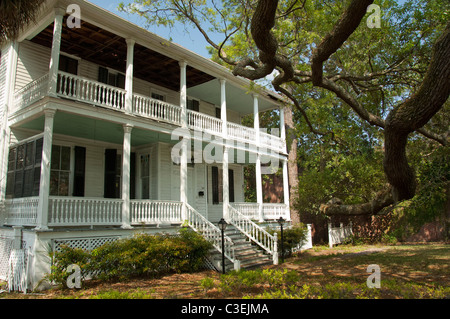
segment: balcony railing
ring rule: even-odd
[[[125,112],[125,105],[126,91],[122,89],[75,75],[59,71],[58,73],[57,88],[56,94],[60,97]],[[179,126],[181,125],[182,108],[179,106],[138,94],[133,94],[131,114]],[[28,84],[16,92],[14,96],[16,110],[24,108],[32,104],[42,98],[48,95],[48,74],[47,74]],[[187,124],[190,129],[199,130],[214,135],[222,136],[223,132],[223,121],[212,116],[191,110],[187,110]],[[246,127],[235,123],[227,122],[227,130],[228,138],[235,140],[242,143],[255,144],[257,133],[254,128]],[[285,142],[280,137],[262,132],[259,132],[260,146],[278,152],[285,152]]]

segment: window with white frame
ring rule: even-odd
[[[67,146],[53,145],[52,148],[51,164],[50,181],[50,195],[57,196],[68,196],[69,194],[70,181],[71,153],[71,148]]]

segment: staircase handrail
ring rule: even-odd
[[[278,264],[278,243],[277,234],[272,235],[264,229],[255,223],[249,218],[234,208],[233,206],[229,205],[228,208],[228,221],[244,234],[250,239],[266,251],[273,256],[273,260],[274,264]]]
[[[221,230],[186,202],[186,212],[187,222],[189,226],[195,231],[201,234],[207,240],[212,243],[213,247],[221,253],[222,253],[222,237]],[[239,267],[239,261],[235,257],[234,243],[229,236],[224,235],[224,256],[233,263],[235,269]]]

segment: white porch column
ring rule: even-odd
[[[55,8],[55,13],[53,35],[50,64],[49,67],[49,81],[48,94],[51,96],[56,96],[57,88],[57,83],[59,63],[60,51],[61,41],[62,27],[63,17],[65,13],[65,9],[59,8]]]
[[[254,94],[253,98],[254,106],[253,104],[254,112],[254,127],[256,134],[256,143],[258,152],[256,158],[255,177],[256,175],[256,189],[257,201],[258,205],[259,219],[261,222],[264,221],[263,210],[263,202],[262,187],[261,164],[261,156],[259,152],[260,141],[259,114],[258,95]]]
[[[51,109],[47,109],[44,111],[45,117],[42,157],[41,162],[40,185],[39,195],[38,208],[37,224],[36,229],[41,230],[48,230],[48,219],[50,187],[51,156],[53,135],[54,117],[56,110]]]
[[[181,118],[181,126],[183,127],[187,127],[187,83],[186,76],[187,62],[185,61],[181,61],[179,62],[180,68],[180,96]]]
[[[0,104],[0,113],[3,112],[3,117],[0,126],[1,131],[0,134],[0,200],[5,199],[6,186],[7,180],[7,175],[9,147],[9,143],[10,129],[8,125],[8,116],[15,106],[14,103],[14,90],[17,67],[18,55],[18,43],[17,41],[9,43],[8,53],[3,58],[7,57],[7,62],[4,87],[5,96],[3,100],[3,104]]]
[[[228,221],[229,215],[228,207],[229,203],[229,165],[228,167],[229,161],[228,155],[229,153],[229,149],[227,145],[226,146],[227,140],[227,116],[226,93],[226,79],[220,79],[221,110],[222,130],[223,135],[224,147],[222,165],[222,169],[223,189],[222,193],[223,197],[222,199],[223,209],[223,218]]]
[[[187,196],[187,154],[188,140],[187,138],[183,138],[181,146],[180,167],[180,201],[183,203],[181,217],[183,221],[187,219],[186,206],[183,204],[186,204],[188,199]],[[187,85],[186,74],[187,64],[184,60],[179,62],[180,68],[180,96],[181,118],[181,125],[183,128],[187,128]]]
[[[223,218],[228,221],[229,213],[228,209],[229,201],[229,185],[228,156],[229,152],[227,146],[224,146],[223,159],[222,163],[223,177],[223,192],[222,190],[223,198]]]
[[[131,39],[126,39],[127,47],[126,73],[125,86],[126,93],[125,100],[125,110],[128,114],[132,112],[133,95],[133,77],[134,55],[134,48],[135,40]]]
[[[289,194],[290,194],[289,188],[288,175],[288,163],[287,159],[283,159],[282,161],[283,179],[283,189],[284,201],[284,205],[285,203],[289,212],[290,210]],[[290,214],[285,214],[287,215],[286,218],[290,220]]]
[[[220,79],[220,84],[221,104],[221,114],[222,126],[223,138],[226,139],[227,137],[227,114],[226,95],[226,80],[224,79]]]
[[[131,133],[133,126],[126,124],[123,125],[124,135],[123,143],[122,168],[122,198],[123,202],[122,207],[122,228],[127,229],[131,228],[130,207],[130,172],[131,162],[130,164],[131,156]]]

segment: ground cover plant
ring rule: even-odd
[[[259,298],[332,299],[357,299],[361,298],[398,299],[450,299],[450,247],[447,243],[417,245],[342,245],[330,249],[326,246],[318,246],[286,259],[284,264],[252,270],[233,271],[223,275],[213,271],[205,271],[182,273],[172,273],[154,277],[142,276],[113,281],[89,280],[83,283],[82,289],[67,289],[57,288],[42,292],[25,294],[15,293],[0,293],[0,298],[25,298],[56,299],[60,298],[79,299],[151,299],[174,298],[199,298],[203,299],[244,298],[255,299]],[[370,264],[379,264],[381,271],[381,288],[367,288],[366,281],[369,275],[366,268]]]

